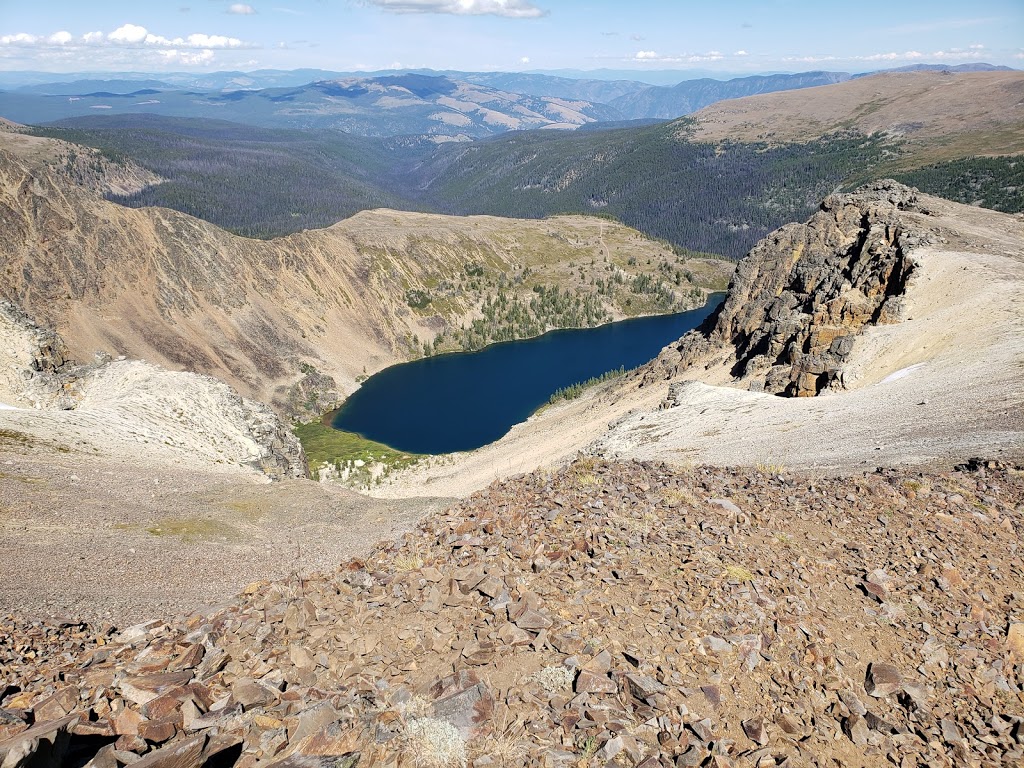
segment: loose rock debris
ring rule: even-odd
[[[121,768],[385,766],[900,766],[1006,766],[1024,762],[1024,472],[1003,464],[976,462],[952,472],[915,474],[896,469],[841,479],[582,459],[556,473],[537,472],[496,484],[422,523],[420,529],[319,577],[252,584],[230,605],[208,614],[126,628],[8,617],[0,630],[0,754],[3,768],[40,764]]]

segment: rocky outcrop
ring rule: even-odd
[[[749,471],[584,460],[558,472],[538,472],[493,486],[406,535],[328,573],[252,584],[230,604],[178,621],[155,620],[123,630],[0,619],[0,740],[28,743],[30,721],[51,732],[72,717],[70,749],[96,768],[136,764],[201,768],[213,743],[227,750],[215,764],[225,768],[474,766],[671,768],[675,766],[1017,766],[1024,757],[1024,578],[1018,547],[1024,527],[1024,473],[989,461],[948,473],[878,472],[840,479]]]
[[[262,403],[238,397],[246,428],[257,447],[257,454],[249,463],[254,468],[274,479],[308,477],[308,467],[303,448],[294,433],[277,415],[271,408]]]
[[[0,301],[0,376],[0,401],[10,401],[9,405],[25,405],[37,408],[51,407],[62,408],[73,408],[76,376],[73,372],[76,367],[61,337],[53,331],[39,327],[31,318],[10,302]]]
[[[910,250],[923,242],[924,235],[906,222],[899,212],[918,209],[916,191],[892,181],[881,181],[850,194],[829,196],[807,223],[786,225],[760,242],[739,265],[722,306],[701,328],[688,334],[660,356],[656,369],[673,377],[723,356],[730,358],[732,376],[748,385],[749,389],[787,396],[813,396],[828,388],[843,388],[843,365],[852,350],[859,331],[866,326],[899,321],[902,310],[902,298],[915,266]]]

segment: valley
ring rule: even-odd
[[[461,216],[482,214],[524,219],[576,213],[611,216],[648,236],[687,250],[740,258],[761,238],[784,223],[805,218],[825,195],[886,177],[920,185],[924,191],[974,202],[979,184],[986,185],[985,205],[1011,213],[1020,210],[1017,157],[1024,149],[1019,116],[1022,82],[1019,71],[950,72],[924,71],[874,74],[824,86],[729,100],[673,121],[640,126],[569,132],[511,131],[477,142],[438,145],[419,136],[370,139],[333,132],[290,132],[217,121],[139,116],[74,118],[35,132],[93,146],[112,159],[130,159],[166,181],[110,198],[130,206],[170,206],[245,236],[272,237],[330,225],[359,211],[383,206]]]
[[[370,73],[347,81],[327,71],[243,73],[151,81],[151,93],[99,91],[73,109],[87,116],[28,126],[0,121],[0,762],[4,768],[675,768],[861,765],[989,768],[1024,761],[1024,213],[1018,184],[1024,148],[1024,72],[972,65],[855,76],[827,72],[683,82],[674,87],[520,73]],[[407,370],[454,368],[445,381],[416,380],[384,389],[371,420],[434,439],[446,421],[485,431],[485,418],[510,409],[499,429],[469,443],[386,445],[328,426],[337,407],[371,396],[385,378]],[[0,115],[67,118],[68,93],[52,83],[0,92]],[[580,343],[505,360],[489,381],[454,365],[544,345],[564,333]],[[86,112],[149,96],[177,113],[147,115]],[[663,123],[617,126],[616,119],[699,110]],[[657,325],[659,336],[629,338],[617,349],[610,336]],[[531,3],[497,4],[533,19]]]

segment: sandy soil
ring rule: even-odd
[[[63,615],[91,619],[109,619],[120,625],[185,612],[229,599],[252,581],[333,569],[339,562],[367,551],[374,542],[401,534],[424,515],[448,505],[446,500],[419,499],[391,504],[302,479],[266,484],[257,474],[207,470],[130,458],[94,457],[78,451],[58,451],[48,444],[26,445],[0,440],[0,613],[13,612],[29,616]]]

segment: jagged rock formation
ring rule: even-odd
[[[682,471],[664,465],[583,461],[554,474],[539,472],[501,483],[424,522],[419,530],[323,575],[252,584],[229,605],[178,621],[154,620],[116,633],[111,626],[0,619],[0,759],[43,753],[63,732],[78,764],[91,757],[93,768],[131,765],[198,768],[215,753],[221,766],[399,767],[636,768],[857,765],[1002,766],[1024,760],[1024,573],[1020,556],[1024,519],[1024,474],[1012,467],[979,461],[949,473],[878,472],[842,479],[705,468]]]
[[[843,388],[843,364],[852,351],[858,332],[865,326],[899,321],[902,297],[916,265],[908,252],[925,241],[924,235],[899,216],[901,211],[917,209],[916,191],[892,181],[882,181],[848,195],[830,195],[807,223],[786,225],[761,241],[739,265],[723,305],[704,327],[683,337],[673,351],[664,351],[659,360],[673,378],[724,347],[733,355],[732,375],[748,384],[749,389],[788,396],[813,396],[828,388]]]

